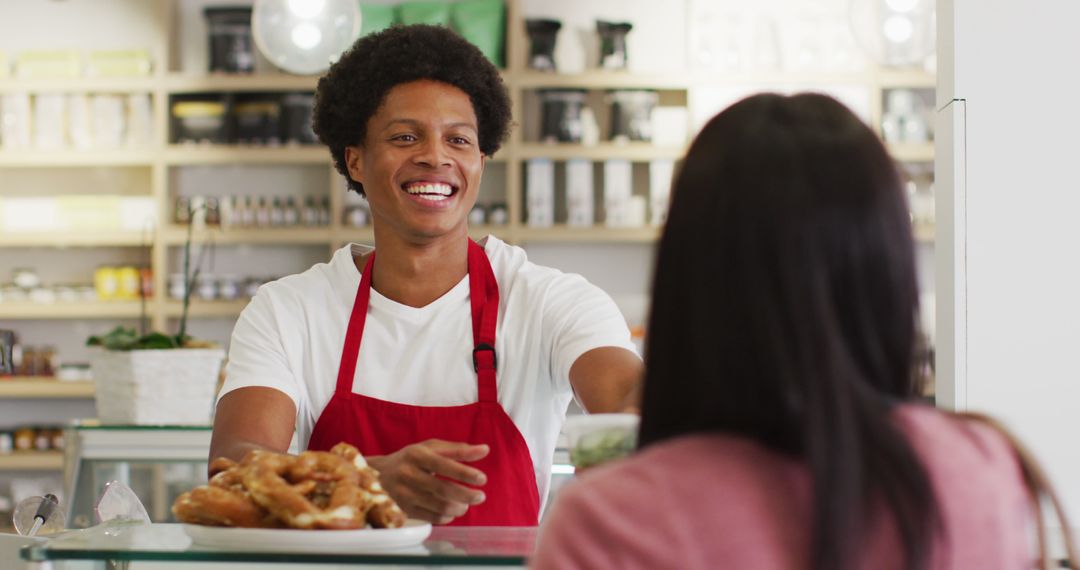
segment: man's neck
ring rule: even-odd
[[[412,307],[424,307],[442,296],[455,286],[467,275],[468,263],[468,236],[464,230],[460,235],[452,234],[428,241],[416,242],[405,240],[389,232],[379,232],[376,227],[375,238],[378,254],[375,260],[372,287],[385,297],[398,303]],[[361,272],[367,260],[367,256],[354,260]]]

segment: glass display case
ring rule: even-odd
[[[97,523],[94,517],[94,506],[106,483],[116,480],[130,487],[143,503],[152,521],[156,523],[176,522],[170,509],[176,497],[183,492],[207,482],[207,459],[211,435],[211,426],[159,426],[105,425],[90,421],[79,421],[65,428],[64,484],[68,526],[74,529],[86,528]],[[549,495],[548,507],[560,487],[573,478],[574,468],[570,465],[568,452],[562,448],[555,451]],[[293,453],[298,450],[295,437],[289,450]]]
[[[95,525],[94,506],[106,483],[115,480],[129,486],[140,498],[153,522],[173,522],[170,506],[178,494],[206,482],[207,458],[211,434],[210,426],[154,426],[104,425],[94,422],[76,422],[65,429],[64,489],[67,500],[67,519],[69,528],[80,529]]]

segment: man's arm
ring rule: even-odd
[[[579,400],[587,412],[594,413],[626,412],[638,413],[640,408],[641,386],[644,370],[643,363],[637,355],[627,349],[616,347],[601,347],[587,351],[575,360],[569,372],[570,382]]]
[[[264,449],[282,453],[287,452],[292,438],[295,426],[296,408],[291,398],[279,390],[263,387],[247,387],[237,389],[223,396],[218,403],[215,416],[209,458],[225,457],[239,462],[247,452],[254,449]]]

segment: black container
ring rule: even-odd
[[[542,106],[542,113],[541,138],[545,141],[578,143],[582,141],[583,125],[581,115],[586,102],[586,90],[541,90],[539,94]]]
[[[15,336],[13,331],[7,330],[0,330],[0,375],[8,375],[13,374],[14,369],[13,358],[13,349],[15,342]]]
[[[308,93],[294,93],[285,95],[282,99],[282,137],[285,142],[291,144],[315,144],[319,141],[313,130],[312,123],[312,117],[314,106],[314,96]]]
[[[255,56],[253,47],[251,21],[252,7],[208,7],[203,10],[207,22],[209,46],[209,72],[250,73],[254,72]]]
[[[561,27],[561,21],[546,19],[526,19],[526,28],[530,42],[529,68],[545,71],[556,71],[554,56],[557,34]]]
[[[620,90],[609,92],[608,99],[611,105],[610,117],[611,121],[610,136],[611,140],[652,141],[653,128],[651,114],[657,104],[659,97],[657,91],[641,90]]]
[[[231,142],[228,118],[228,98],[224,96],[204,96],[197,98],[174,98],[170,107],[170,116],[174,143],[198,143],[221,144]]]
[[[263,98],[243,101],[238,101],[233,108],[236,132],[236,141],[242,144],[273,145],[281,144],[281,105],[275,98],[269,99]]]
[[[626,42],[626,36],[632,29],[632,23],[618,23],[597,20],[596,24],[598,33],[600,37],[600,67],[604,69],[626,69],[628,65],[628,58]]]

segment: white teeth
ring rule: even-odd
[[[450,185],[442,184],[416,184],[406,188],[407,192],[414,195],[427,195],[450,196],[452,193],[452,188]]]

